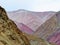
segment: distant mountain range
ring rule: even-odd
[[[20,19],[27,16],[30,17],[37,17],[44,18],[46,16],[53,15],[57,12],[52,11],[40,12],[35,12],[22,9],[18,9],[20,10],[12,11],[8,12],[8,17],[11,18],[15,18],[12,20]],[[18,16],[17,17],[17,15],[18,15]]]
[[[11,11],[7,13],[8,14],[8,16],[12,20],[16,22],[26,25],[27,27],[29,27],[29,29],[31,29],[32,31],[36,31],[37,28],[47,20],[58,12],[54,12],[54,11],[46,11],[46,12],[33,12],[33,11],[28,11],[28,10],[20,9],[15,11]],[[57,16],[60,17],[60,15]],[[34,23],[36,24],[34,25]],[[60,18],[59,19],[60,19]],[[40,24],[40,25],[39,24]],[[37,25],[37,26],[36,25]],[[35,27],[36,26],[36,27]]]

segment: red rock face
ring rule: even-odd
[[[31,29],[27,26],[22,23],[15,22],[18,27],[21,31],[26,33],[29,34],[33,34],[33,30]]]
[[[60,30],[58,30],[58,31],[51,35],[47,40],[50,42],[57,43],[55,44],[60,45]]]

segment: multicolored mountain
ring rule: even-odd
[[[49,41],[50,42],[56,43],[58,45],[60,44],[60,32],[59,32],[60,30],[59,29],[60,29],[60,12],[47,11],[47,12],[32,12],[32,11],[27,11],[27,10],[17,10],[17,11],[8,12],[8,17],[15,22],[19,29],[21,29],[21,31],[27,33],[27,34],[32,34],[36,36],[43,38],[45,40]],[[59,33],[58,32],[59,32]]]

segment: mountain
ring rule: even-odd
[[[60,42],[59,42],[60,40],[59,40],[60,38],[59,38],[60,37],[60,27],[58,25],[60,25],[60,11],[57,12],[54,12],[54,11],[45,11],[45,12],[34,12],[34,11],[28,11],[29,10],[19,9],[20,10],[12,11],[7,13],[9,18],[14,21],[18,27],[22,31],[29,34],[35,34],[36,36],[38,36],[50,42],[56,43],[58,45],[60,44]],[[55,35],[57,35],[57,39]],[[58,42],[56,43],[57,40]],[[56,25],[58,26],[56,27]],[[57,24],[59,24],[57,25]],[[54,35],[55,34],[55,35]],[[58,34],[59,34],[59,35]],[[54,38],[54,39],[53,38]],[[52,40],[53,39],[53,40]],[[55,40],[56,39],[56,40]],[[55,41],[54,40],[55,40]],[[58,41],[59,40],[59,41]]]
[[[19,23],[18,24],[20,25],[18,26],[20,28],[21,26],[20,26],[21,24],[24,24],[25,25],[24,28],[25,28],[25,30],[24,30],[26,32],[26,30],[31,30],[30,33],[36,31],[36,29],[55,14],[55,12],[52,11],[46,11],[46,12],[33,12],[33,11],[28,11],[29,10],[19,9],[20,10],[12,11],[7,13],[9,18],[12,20]],[[26,29],[27,27],[30,27],[28,29]],[[16,24],[17,24],[17,23]],[[23,27],[23,26],[22,26]],[[22,29],[23,29],[23,28]],[[29,32],[29,31],[28,31]]]
[[[56,12],[57,19],[59,27],[60,27],[60,11]]]

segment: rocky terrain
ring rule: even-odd
[[[17,11],[12,11],[7,13],[9,18],[14,21],[20,30],[21,29],[21,31],[27,33],[27,34],[35,34],[35,32],[38,32],[36,34],[38,33],[39,34],[39,37],[43,37],[45,39],[50,42],[56,43],[58,45],[60,44],[60,12],[54,12],[54,11],[46,11],[46,12],[33,12],[33,11],[28,11],[23,9],[17,10]],[[41,28],[40,28],[42,24],[44,28],[47,26],[47,28],[46,29],[50,32],[49,30],[51,29],[51,27],[53,27],[51,31],[52,33],[49,33],[46,30],[45,32],[43,31],[44,32],[44,35],[43,35],[42,30],[40,30]],[[47,34],[51,34],[48,37]],[[48,20],[51,19],[50,23]],[[43,36],[46,35],[47,37],[43,37]],[[54,24],[54,20],[55,20],[55,22],[56,24]],[[54,27],[56,28],[53,30]],[[41,32],[41,35],[39,33]],[[54,19],[52,17],[54,17]],[[49,25],[48,27],[47,25]],[[51,26],[50,28],[49,26]],[[37,30],[39,28],[39,30]],[[42,28],[44,30],[43,28]],[[39,32],[39,31],[41,31]],[[54,31],[56,31],[54,32]],[[56,17],[55,17],[56,16]],[[51,24],[51,25],[50,24]],[[54,25],[53,24],[54,24]],[[57,25],[57,26],[56,25]],[[56,26],[56,27],[55,26]],[[52,30],[53,30],[53,31]],[[42,35],[42,36],[41,36]],[[55,36],[56,35],[56,36]],[[53,38],[54,38],[54,39]],[[52,39],[53,39],[53,40]],[[59,41],[58,41],[59,40]]]

